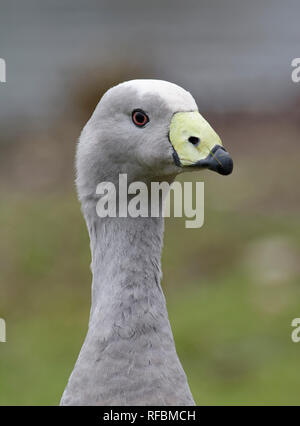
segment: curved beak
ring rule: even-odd
[[[201,160],[193,164],[193,167],[207,168],[207,169],[215,171],[222,175],[228,175],[232,173],[233,167],[233,161],[231,157],[224,147],[219,145],[215,145],[210,152],[210,153],[205,159]]]
[[[206,120],[202,117],[197,110],[192,112],[178,112],[173,115],[170,126],[169,138],[174,150],[174,159],[176,164],[184,168],[206,168],[215,171],[220,174],[227,175],[231,173],[233,169],[233,162],[229,154],[222,145],[221,139],[219,137]]]

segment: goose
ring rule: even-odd
[[[230,155],[223,147],[220,138],[199,112],[195,100],[189,92],[175,84],[161,80],[137,80],[122,82],[108,90],[100,100],[94,112],[82,131],[77,147],[76,160],[76,181],[78,197],[87,226],[90,239],[92,282],[92,297],[88,331],[77,360],[61,399],[60,405],[147,406],[186,406],[195,404],[186,376],[177,354],[168,316],[165,299],[161,286],[161,255],[163,243],[164,219],[162,213],[156,217],[99,217],[95,208],[100,196],[95,192],[99,182],[110,182],[118,186],[119,174],[127,174],[128,183],[142,180],[148,186],[154,181],[171,183],[179,173],[193,170],[210,169],[224,175],[231,173],[233,165]]]

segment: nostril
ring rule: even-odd
[[[200,140],[198,137],[190,136],[188,139],[188,141],[194,145],[195,145],[199,144]]]

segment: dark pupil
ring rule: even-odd
[[[137,122],[141,124],[144,123],[145,119],[145,116],[141,113],[136,113],[135,118]]]

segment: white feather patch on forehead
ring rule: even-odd
[[[198,110],[197,105],[192,95],[187,91],[181,87],[173,83],[161,80],[147,79],[136,79],[119,84],[121,85],[134,88],[138,93],[141,97],[147,94],[156,94],[163,98],[166,103],[175,111],[193,111]]]

